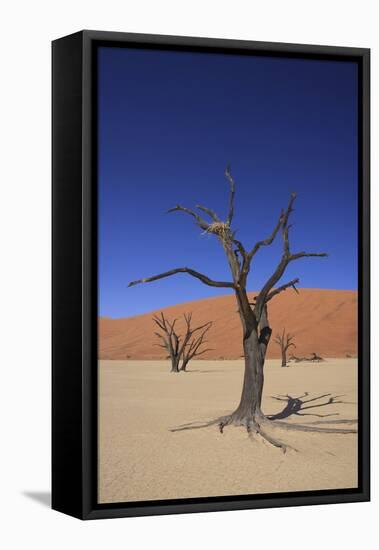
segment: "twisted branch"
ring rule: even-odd
[[[201,210],[207,214],[212,218],[214,222],[219,223],[221,222],[220,218],[217,215],[213,210],[204,206],[200,205],[196,205],[196,209],[197,207],[200,211]]]
[[[272,299],[275,296],[280,293],[284,291],[288,288],[291,287],[294,289],[297,294],[299,294],[299,292],[296,287],[295,285],[300,282],[298,278],[297,278],[293,280],[292,280],[269,292],[266,298],[266,303]]]
[[[235,284],[231,282],[215,281],[207,277],[207,276],[187,267],[181,267],[150,277],[130,282],[128,285],[128,287],[134,286],[138,284],[151,282],[171,276],[180,273],[185,273],[190,275],[198,279],[205,284],[209,286],[221,288],[235,288]]]
[[[195,218],[196,221],[198,226],[202,229],[206,231],[209,227],[209,224],[204,220],[196,213],[192,210],[187,208],[180,205],[176,205],[176,206],[168,210],[168,214],[169,213],[177,211],[180,211],[188,214]]]
[[[282,210],[277,223],[271,235],[267,238],[263,240],[257,242],[248,254],[249,261],[250,260],[251,260],[261,247],[271,245],[275,238],[277,234],[278,233],[283,221],[284,212]]]
[[[290,262],[306,257],[326,257],[327,253],[310,253],[302,252],[294,254],[291,254],[290,250],[289,235],[289,230],[291,226],[288,222],[290,215],[293,210],[293,204],[296,198],[296,194],[292,192],[288,206],[285,212],[281,217],[281,221],[280,225],[282,229],[283,250],[281,259],[277,267],[271,276],[261,290],[256,300],[256,303],[254,311],[258,321],[262,313],[262,309],[265,303],[276,295],[291,286],[296,290],[295,284],[298,282],[298,278],[283,285],[270,293],[271,290],[281,278]]]
[[[228,214],[226,222],[229,226],[231,225],[234,214],[234,205],[235,187],[235,183],[233,178],[231,174],[231,170],[230,165],[227,165],[225,172],[225,175],[228,180],[230,185],[229,206]]]

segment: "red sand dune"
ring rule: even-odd
[[[357,292],[345,290],[299,289],[299,294],[288,291],[277,296],[269,305],[269,316],[273,334],[268,351],[268,358],[276,358],[280,356],[279,346],[274,343],[274,336],[284,328],[295,335],[295,355],[304,356],[314,352],[325,357],[343,357],[347,355],[356,356],[357,352]],[[194,326],[212,320],[214,324],[209,332],[208,346],[215,349],[201,356],[201,359],[236,359],[242,356],[241,331],[234,295],[226,295],[167,307],[162,310],[168,319],[180,318],[186,312],[192,312]],[[154,333],[156,329],[152,319],[153,312],[135,317],[118,319],[99,318],[99,359],[160,359],[165,357],[164,351],[156,345],[158,340]],[[177,327],[181,330],[182,325],[178,320]],[[251,299],[257,294],[252,291]]]

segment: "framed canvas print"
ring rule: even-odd
[[[362,501],[369,500],[369,52],[364,49],[84,31],[53,41],[53,509],[84,519]]]

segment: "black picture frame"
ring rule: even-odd
[[[108,32],[85,30],[52,42],[53,143],[52,147],[53,215],[52,372],[52,508],[81,519],[88,519],[292,506],[366,501],[370,499],[370,317],[370,210],[369,206],[370,152],[370,49],[306,45]],[[354,489],[188,499],[111,504],[98,504],[96,499],[97,473],[97,226],[96,159],[97,130],[96,125],[96,54],[98,46],[104,45],[229,53],[357,61],[359,69],[359,261],[359,387],[359,487]]]

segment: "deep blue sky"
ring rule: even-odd
[[[355,63],[229,55],[128,49],[104,47],[99,50],[99,166],[99,314],[113,317],[131,316],[172,304],[227,293],[226,289],[213,289],[185,274],[127,289],[127,282],[182,266],[191,267],[215,279],[229,280],[228,268],[221,246],[209,235],[202,235],[189,216],[181,213],[166,214],[167,209],[179,203],[191,208],[199,203],[210,207],[225,217],[228,198],[228,184],[223,175],[226,164],[230,161],[237,186],[234,225],[246,247],[268,236],[276,222],[281,208],[286,206],[291,190],[298,193],[292,220],[291,244],[293,251],[329,252],[329,259],[301,259],[290,266],[285,279],[300,276],[300,287],[355,289],[357,285],[357,70]],[[262,250],[256,258],[250,277],[249,289],[257,290],[279,261],[281,243],[279,238],[276,245]]]

